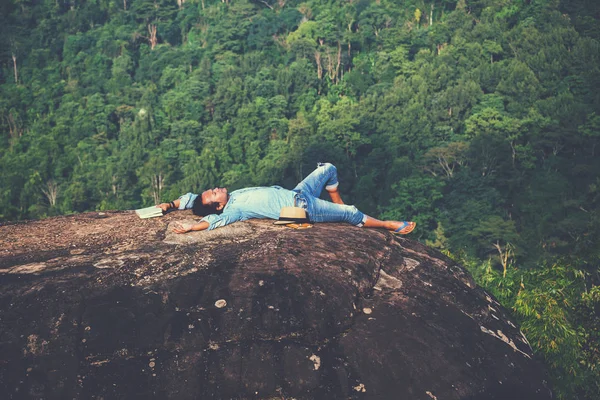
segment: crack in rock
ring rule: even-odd
[[[517,348],[513,340],[509,339],[501,330],[498,330],[497,333],[493,332],[493,331],[488,329],[483,326],[480,326],[481,330],[481,331],[494,337],[502,341],[510,346],[515,351],[520,353],[526,357],[530,359],[532,359],[530,355]]]

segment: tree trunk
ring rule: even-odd
[[[152,190],[153,200],[155,201],[155,205],[160,203],[162,190],[164,186],[164,177],[161,171],[157,174],[151,176]]]
[[[151,49],[152,51],[155,47],[157,43],[157,35],[156,37],[157,31],[157,26],[152,24],[149,24],[148,27],[148,31],[150,35],[149,40],[151,45]]]
[[[55,207],[59,190],[58,189],[58,185],[54,180],[50,179],[50,180],[46,182],[46,186],[42,188],[42,191],[46,197],[51,207]]]
[[[327,69],[328,75],[331,81],[335,83],[334,80],[335,76],[334,74],[333,59],[331,53],[331,49],[327,47],[327,63],[326,67]]]
[[[18,116],[15,118],[11,110],[6,118],[6,119],[9,126],[9,131],[11,138],[14,138],[21,137],[23,132],[22,122]]]
[[[442,169],[445,173],[448,179],[451,179],[453,176],[453,170],[454,168],[448,160],[442,156],[438,156],[438,162]]]
[[[503,269],[503,278],[506,278],[507,268],[511,258],[514,254],[512,245],[508,242],[504,248],[500,245],[499,240],[492,246],[495,247],[499,254],[500,261],[502,265]]]
[[[272,10],[274,9],[273,6],[272,6],[265,1],[263,0],[259,0],[264,4],[268,7],[268,8]]]
[[[16,60],[17,60],[15,55],[13,52],[12,56],[13,62],[14,73],[15,83],[18,83],[18,76],[17,65]]]
[[[315,59],[317,66],[317,71],[318,79],[321,80],[322,78],[323,72],[321,64],[321,55],[319,51],[315,51]]]
[[[338,47],[337,60],[337,64],[335,70],[335,83],[336,83],[340,80],[338,79],[339,75],[339,72],[341,64],[341,44],[338,40]]]
[[[514,141],[511,141],[510,144],[512,155],[512,166],[515,167],[516,155],[516,149]]]
[[[115,197],[118,198],[118,190],[117,177],[114,175],[112,175],[112,192]]]
[[[434,5],[432,2],[431,6],[430,11],[429,25],[432,26],[433,24],[433,13]]]
[[[127,8],[127,0],[123,0],[124,9],[126,12]]]

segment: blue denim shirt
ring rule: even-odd
[[[263,218],[278,219],[282,207],[289,207],[294,205],[294,199],[296,192],[282,188],[279,186],[273,186],[269,187],[258,187],[246,188],[234,191],[229,194],[230,196],[222,214],[218,215],[213,214],[204,217],[201,221],[205,221],[209,223],[208,231],[210,230],[236,222],[254,218]]]
[[[181,210],[188,209],[192,209],[193,207],[194,202],[198,196],[197,194],[190,193],[186,193],[186,194],[179,197],[180,203],[178,209]]]

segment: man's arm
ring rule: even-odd
[[[209,224],[208,228],[205,229],[211,230],[231,224],[235,222],[240,221],[247,219],[244,215],[238,212],[225,212],[219,215],[213,214],[209,215],[202,218],[201,222],[205,222]]]
[[[235,212],[230,213],[224,213],[219,215],[213,214],[209,215],[205,217],[197,224],[189,226],[182,226],[180,223],[179,226],[174,227],[173,230],[176,233],[186,233],[191,231],[195,231],[210,230],[225,226],[235,222],[240,221],[247,219],[241,213]]]
[[[180,203],[180,199],[177,199],[169,203],[162,203],[156,206],[156,207],[161,208],[164,213],[170,209],[179,209]]]
[[[188,226],[184,226],[180,224],[176,225],[173,229],[173,232],[180,234],[186,233],[192,231],[201,231],[206,229],[209,227],[209,223],[205,221],[201,221],[200,223],[194,225]]]
[[[195,201],[199,195],[191,193],[186,193],[175,200],[169,203],[162,203],[156,206],[157,207],[161,208],[164,212],[168,210],[179,209],[179,210],[192,209]]]

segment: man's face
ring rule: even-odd
[[[210,205],[214,203],[219,204],[216,209],[220,210],[224,208],[227,202],[229,197],[228,192],[226,188],[215,188],[204,191],[201,196],[203,205]]]

